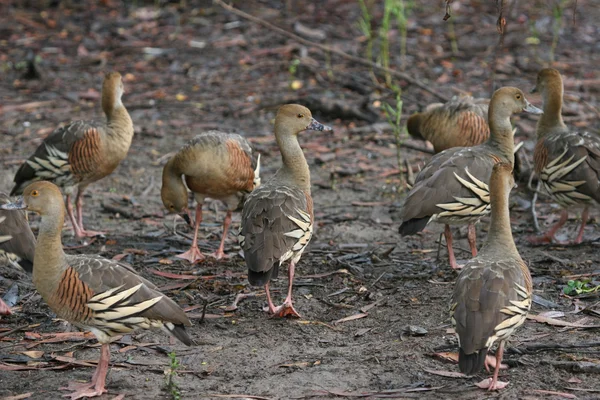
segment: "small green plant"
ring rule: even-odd
[[[405,128],[401,123],[403,103],[401,96],[401,89],[396,86],[391,86],[397,96],[395,98],[396,102],[393,106],[388,103],[383,102],[383,109],[386,115],[388,122],[392,127],[396,142],[398,170],[400,170],[400,178],[399,189],[401,193],[404,190],[405,186],[405,180],[402,172],[403,164],[401,148],[403,142],[406,135]]]
[[[367,60],[372,61],[373,59],[373,48],[374,38],[372,26],[372,17],[370,12],[370,8],[372,5],[371,1],[369,5],[363,0],[359,0],[359,3],[361,11],[361,16],[358,22],[358,25],[361,32],[366,39],[367,44],[366,45],[365,56]],[[370,72],[371,77],[376,84],[377,81],[376,77],[372,68],[371,67]]]
[[[591,280],[589,279],[581,281],[577,280],[568,280],[567,285],[563,289],[564,294],[569,295],[578,295],[584,293],[592,293],[600,291],[600,285],[596,286],[590,285]]]
[[[288,69],[289,72],[292,77],[296,77],[295,76],[298,70],[298,68],[301,62],[300,63],[300,59],[296,58],[291,61],[289,66]]]
[[[175,352],[169,353],[170,364],[169,369],[166,374],[167,375],[166,384],[167,390],[170,395],[172,400],[181,400],[181,395],[180,390],[176,381],[177,373],[181,366]]]
[[[562,29],[562,21],[563,13],[564,9],[568,2],[568,0],[557,0],[553,8],[553,22],[552,26],[553,34],[553,38],[549,54],[550,62],[554,62],[555,52],[558,43],[560,32],[561,27]]]

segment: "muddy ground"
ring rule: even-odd
[[[527,161],[521,165],[520,186],[512,195],[513,233],[522,256],[530,265],[538,298],[531,313],[555,317],[563,327],[529,320],[511,341],[501,379],[510,381],[508,388],[492,395],[473,386],[489,374],[484,371],[472,378],[439,375],[457,373],[458,366],[433,354],[456,351],[456,339],[449,331],[447,304],[456,274],[448,267],[445,249],[435,258],[440,226],[431,226],[421,235],[401,239],[397,233],[401,198],[394,136],[380,124],[386,120],[379,104],[395,100],[378,70],[374,83],[370,68],[297,41],[235,15],[208,1],[164,2],[72,1],[4,1],[0,1],[0,160],[0,190],[9,191],[15,170],[56,125],[74,119],[101,118],[99,91],[104,71],[117,70],[125,76],[125,102],[137,130],[128,156],[114,174],[87,189],[85,219],[88,227],[109,232],[86,247],[66,251],[122,257],[187,309],[195,324],[190,331],[200,345],[189,349],[158,332],[140,332],[113,343],[107,400],[122,394],[133,399],[206,398],[300,399],[345,397],[396,398],[581,398],[600,398],[599,292],[572,298],[561,294],[566,281],[591,273],[592,285],[599,285],[598,212],[594,208],[583,245],[530,247],[524,238],[532,233]],[[233,231],[227,239],[228,260],[191,266],[173,257],[189,245],[191,232],[181,219],[165,215],[159,196],[161,170],[169,154],[202,130],[217,128],[249,137],[262,155],[264,180],[281,165],[271,128],[277,105],[293,101],[308,105],[317,119],[335,128],[333,135],[311,131],[300,138],[311,168],[317,228],[310,248],[300,262],[293,295],[303,320],[271,320],[260,309],[265,303],[264,291],[240,303],[236,311],[228,311],[237,294],[251,292]],[[600,126],[598,107],[600,46],[598,22],[600,11],[594,1],[563,2],[563,15],[556,18],[549,1],[509,2],[502,11],[508,27],[502,44],[495,25],[499,14],[494,2],[454,1],[451,21],[443,22],[444,2],[409,2],[406,57],[400,57],[400,35],[394,24],[390,32],[391,66],[420,81],[443,98],[465,92],[488,97],[494,88],[510,84],[529,91],[541,66],[553,65],[566,76],[566,102],[564,113],[569,125],[597,131]],[[14,315],[0,319],[0,398],[58,399],[68,381],[89,379],[99,354],[95,339],[73,333],[70,341],[42,342],[46,334],[68,331],[35,293],[27,275],[2,266],[1,293],[19,282]],[[250,1],[234,5],[293,33],[296,22],[307,28],[302,36],[358,57],[365,57],[366,39],[357,26],[361,11],[355,0],[297,1]],[[220,203],[206,203],[200,247],[207,252],[217,248],[224,212]],[[441,99],[404,79],[392,79],[402,90],[405,116]],[[517,140],[525,142],[522,160],[532,160],[535,116],[516,115]],[[557,209],[544,197],[538,205],[542,228],[557,220]],[[416,171],[431,155],[402,147],[402,155]],[[172,350],[181,364],[171,389],[166,384]],[[468,259],[466,232],[457,233],[457,258]],[[578,213],[574,213],[559,238],[567,239],[576,233]],[[276,300],[282,300],[287,282],[285,274],[273,285]],[[374,29],[381,25],[383,1],[371,7]],[[155,272],[181,275],[198,274],[196,279],[167,278]],[[64,230],[64,245],[78,247],[69,230]],[[479,244],[486,238],[486,221],[478,226]],[[409,326],[422,328],[427,334],[414,336]],[[406,139],[405,145],[426,147],[425,143]],[[552,63],[551,50],[554,36],[558,40]],[[529,100],[540,106],[540,98],[530,94]],[[206,317],[201,321],[203,302],[207,302]],[[379,54],[379,40],[375,41],[374,54]]]

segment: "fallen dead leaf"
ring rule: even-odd
[[[44,351],[23,351],[17,353],[25,355],[28,357],[35,359],[41,358],[44,354]]]
[[[469,377],[461,372],[455,371],[436,370],[428,369],[424,368],[423,370],[428,373],[436,375],[445,377],[456,378],[466,379]]]
[[[544,390],[530,390],[530,392],[548,395],[557,396],[569,399],[577,399],[577,396],[574,395],[569,393],[552,391]]]
[[[445,361],[449,361],[454,363],[458,363],[458,353],[456,352],[440,352],[436,353],[433,353],[433,356],[443,360]]]
[[[337,325],[338,324],[355,320],[367,317],[369,315],[366,313],[358,313],[360,314],[356,314],[346,317],[342,318],[333,322],[333,325]]]
[[[29,392],[23,394],[5,397],[0,400],[17,400],[26,399],[30,397],[35,393],[33,392]]]

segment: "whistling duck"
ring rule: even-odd
[[[105,75],[102,90],[102,108],[106,116],[106,123],[91,121],[75,121],[58,128],[47,137],[28,160],[19,168],[14,178],[15,185],[10,195],[22,194],[25,187],[36,181],[50,181],[62,188],[66,194],[67,211],[77,238],[95,236],[103,232],[85,230],[83,226],[83,192],[88,185],[110,175],[127,155],[134,133],[132,121],[121,100],[124,90],[121,75],[115,71]],[[71,198],[76,187],[78,189],[76,199],[77,218],[74,213]]]
[[[110,355],[110,342],[117,335],[126,334],[138,329],[160,328],[189,346],[193,343],[184,327],[192,325],[180,306],[160,292],[156,286],[140,276],[129,265],[95,255],[68,255],[63,252],[61,237],[65,211],[60,190],[57,186],[49,182],[34,182],[25,188],[20,202],[5,204],[0,207],[9,210],[24,209],[41,214],[41,222],[35,251],[33,281],[37,290],[57,316],[83,329],[90,330],[102,345],[100,359],[90,384],[71,384],[67,389],[76,391],[67,397],[74,399],[97,396],[106,392],[105,383]]]
[[[189,142],[167,162],[163,170],[163,182],[161,190],[162,201],[167,210],[179,214],[190,224],[187,189],[182,180],[182,175],[188,187],[193,193],[197,203],[195,218],[194,237],[190,250],[176,257],[185,259],[192,263],[204,260],[205,256],[199,250],[197,244],[199,226],[202,220],[202,208],[205,197],[222,200],[227,205],[227,212],[223,225],[223,233],[219,248],[213,255],[217,259],[224,257],[224,245],[233,211],[240,206],[245,196],[260,184],[260,155],[256,158],[248,141],[239,135],[215,131],[208,131],[197,136]]]
[[[275,138],[281,152],[283,164],[273,177],[250,194],[243,208],[241,230],[239,238],[248,270],[248,280],[252,286],[264,285],[267,296],[268,306],[267,312],[275,316],[300,316],[293,306],[292,299],[292,290],[295,268],[312,236],[314,220],[313,205],[310,182],[310,171],[297,137],[299,133],[307,130],[320,131],[333,131],[330,127],[323,125],[314,119],[309,109],[294,103],[280,107],[275,120]],[[269,285],[270,280],[277,277],[279,268],[286,261],[290,261],[288,275],[289,279],[287,296],[282,306],[275,307],[271,299]]]

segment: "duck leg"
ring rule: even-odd
[[[500,390],[507,386],[509,382],[503,382],[498,380],[498,375],[502,364],[501,363],[503,357],[504,345],[504,341],[500,342],[500,343],[496,352],[496,363],[494,371],[494,374],[492,378],[488,378],[476,385],[483,389],[488,389],[489,391],[496,390]]]
[[[268,305],[267,307],[262,310],[265,311],[269,313],[270,314],[275,314],[276,310],[276,308],[273,303],[272,300],[270,293],[270,282],[268,282],[264,285],[265,289]]]
[[[184,253],[178,255],[175,257],[181,258],[187,260],[192,264],[203,261],[206,257],[201,253],[197,245],[199,228],[202,220],[202,204],[198,203],[196,207],[195,224],[194,231],[194,235],[192,244],[189,250]]]
[[[446,224],[445,227],[444,235],[446,240],[449,262],[452,268],[452,269],[457,270],[461,268],[462,268],[456,261],[452,245],[453,244],[452,233],[449,225]]]
[[[0,298],[0,315],[12,315],[12,312],[10,307]]]
[[[476,237],[476,231],[475,224],[471,223],[468,226],[468,235],[467,233],[468,240],[472,254],[473,258],[477,256]]]
[[[558,230],[565,224],[568,218],[568,212],[565,208],[561,212],[561,216],[558,222],[552,227],[542,236],[532,236],[527,239],[532,244],[540,244],[551,243],[556,242],[555,235]],[[582,232],[579,233],[582,235]]]
[[[289,280],[288,285],[288,292],[286,298],[281,306],[274,308],[273,312],[273,316],[280,317],[290,316],[294,317],[301,318],[300,314],[293,308],[292,295],[293,282],[295,271],[295,263],[292,261],[289,266],[288,275]]]
[[[71,223],[74,233],[77,238],[81,238],[85,236],[82,231],[78,224],[73,208],[73,206],[71,200],[71,195],[67,193],[66,198],[66,203],[67,213]]]
[[[85,189],[85,187],[79,187],[76,198],[77,225],[78,225],[80,232],[77,236],[80,237],[92,237],[106,234],[106,232],[97,231],[85,230],[83,226],[83,192]]]
[[[222,237],[219,248],[218,249],[214,254],[213,252],[213,257],[219,260],[225,257],[224,248],[225,239],[226,239],[229,227],[231,223],[232,217],[232,210],[228,210],[225,218],[223,224],[223,232]]]
[[[100,396],[108,391],[105,388],[106,378],[110,356],[110,343],[103,343],[101,347],[101,355],[95,372],[90,383],[78,384],[71,383],[68,387],[62,389],[73,390],[75,392],[64,396],[74,400],[86,397],[93,397]]]
[[[581,217],[582,221],[580,229],[578,234],[573,244],[579,244],[581,243],[583,239],[584,229],[586,225],[587,221],[589,217],[589,207],[586,205],[583,212]]]

